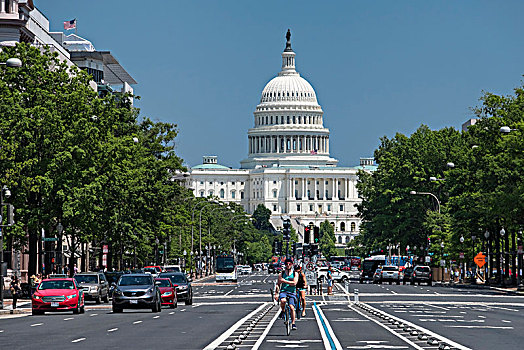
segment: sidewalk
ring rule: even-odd
[[[0,315],[10,314],[29,313],[31,312],[31,300],[29,299],[18,299],[17,303],[17,307],[14,311],[12,308],[12,299],[4,299],[3,306],[4,304],[4,308],[0,310]]]
[[[453,288],[476,289],[494,290],[504,292],[509,294],[518,295],[524,295],[524,291],[518,291],[516,287],[507,287],[493,286],[481,284],[476,284],[461,282],[448,282],[450,281],[445,282],[435,281],[434,285],[445,287]]]

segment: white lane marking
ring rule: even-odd
[[[430,307],[432,307],[445,310],[448,311],[449,311],[449,308],[442,307],[434,305],[427,303],[428,304],[424,304]]]
[[[495,308],[503,310],[518,312],[520,310],[505,308],[501,307],[493,306],[492,305],[488,306],[490,304],[485,303],[481,304],[487,307],[494,308]]]
[[[486,317],[487,316],[479,315],[478,314],[478,318],[482,318],[485,319]],[[464,311],[464,313],[465,313],[465,312]]]
[[[391,329],[383,324],[377,321],[365,314],[355,308],[351,305],[348,305],[349,308],[354,311],[377,324],[385,329],[402,340],[415,348],[415,349],[420,350],[425,350],[407,338],[395,332]]]
[[[514,329],[514,327],[508,326],[482,326],[464,325],[451,325],[453,326],[448,326],[446,327],[455,328],[477,328],[494,329]]]
[[[0,330],[0,333],[3,333],[4,331],[5,330]]]
[[[43,325],[43,323],[38,323],[30,325],[32,327],[39,326]]]
[[[263,332],[257,341],[254,345],[252,349],[253,350],[258,350],[262,343],[272,327],[274,323],[278,317],[281,309],[278,307],[276,312],[274,316],[271,320],[268,325],[264,330]]]
[[[256,309],[241,319],[211,343],[204,348],[204,350],[212,350],[216,348],[226,339],[234,332],[247,320],[258,312],[269,304],[270,303],[264,302],[266,303],[263,303]]]
[[[99,314],[93,313],[95,314],[91,314],[90,317],[96,316]]]
[[[83,337],[85,338],[79,338],[70,342],[75,343],[85,340],[87,338]]]
[[[176,312],[172,311],[174,312],[170,312],[169,315],[172,315]]]
[[[118,328],[114,328],[107,330],[107,332],[113,332],[118,330]]]
[[[463,350],[472,350],[472,349],[462,345],[431,331],[419,325],[416,325],[408,321],[389,314],[387,315],[392,318],[409,326],[422,331],[428,335],[444,341],[450,345],[458,349]],[[368,307],[376,311],[380,311],[367,303]],[[380,325],[389,330],[385,325],[383,325],[377,321],[376,323]],[[360,311],[357,310],[350,305],[347,306],[358,312]],[[398,336],[398,334],[392,330],[391,331],[392,333]],[[414,344],[411,346],[415,346]]]
[[[224,296],[228,296],[230,293],[234,291],[234,289],[233,289],[228,292],[224,294]]]
[[[133,324],[139,324],[143,322],[144,321],[137,321],[133,322]]]
[[[330,325],[328,320],[323,313],[319,305],[313,305],[313,312],[317,321],[317,325],[320,331],[324,344],[325,348],[328,349],[332,347],[328,339],[328,335],[326,333],[326,328],[336,349],[338,350],[342,350],[342,347]]]
[[[64,321],[72,320],[75,318],[72,317],[68,317],[70,318],[65,318]]]
[[[408,349],[409,347],[401,345],[394,345],[380,344],[383,343],[389,343],[386,341],[357,341],[357,343],[366,343],[366,345],[350,346],[346,347],[349,349]]]
[[[513,321],[505,320],[500,320],[504,323],[510,323]]]
[[[154,316],[153,319],[157,319],[161,316],[156,315],[158,316]]]

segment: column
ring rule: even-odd
[[[306,178],[302,178],[302,193],[301,198],[303,199],[305,198],[307,194],[306,189],[306,182],[307,184]]]
[[[334,184],[333,187],[334,187],[333,198],[338,200],[339,199],[338,192],[338,179],[336,178],[333,179]]]
[[[313,197],[314,199],[318,199],[317,196],[318,185],[317,184],[317,179],[315,178],[311,179],[314,181],[314,192]]]

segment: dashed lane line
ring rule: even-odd
[[[143,321],[140,320],[138,321],[133,322],[133,324],[139,324],[143,322]]]
[[[30,325],[32,327],[40,326],[44,324],[42,323],[38,323]]]
[[[73,317],[68,317],[70,318],[65,318],[64,321],[72,320],[75,318]]]
[[[82,341],[83,341],[87,338],[84,337],[83,338],[79,338],[72,341],[70,342],[75,343]]]
[[[107,332],[113,332],[118,330],[118,328],[114,328],[107,330]]]

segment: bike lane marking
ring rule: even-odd
[[[274,316],[271,320],[268,325],[263,332],[257,341],[254,345],[252,349],[253,350],[258,350],[261,345],[269,332],[273,325],[277,319],[280,313],[280,306],[276,311]]]
[[[317,305],[315,301],[313,304],[313,309],[317,323],[326,349],[338,350],[342,350],[342,346],[336,337],[328,321],[325,317],[321,309]]]
[[[215,349],[243,324],[243,323],[262,309],[270,303],[264,302],[266,303],[263,303],[256,309],[238,321],[231,327],[211,343],[204,348],[204,350],[211,350]]]

